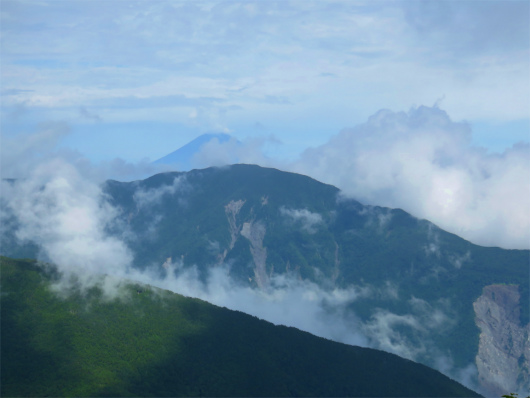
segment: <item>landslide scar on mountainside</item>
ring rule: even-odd
[[[481,386],[489,393],[498,396],[512,392],[530,391],[530,379],[529,375],[530,363],[530,323],[523,327],[520,322],[520,294],[517,285],[490,285],[485,287],[482,294],[473,304],[476,317],[475,321],[480,330],[479,347],[476,362]]]
[[[267,249],[263,246],[263,242],[266,231],[266,227],[260,222],[245,222],[241,231],[241,235],[248,239],[250,242],[250,250],[255,264],[254,273],[256,282],[260,288],[267,286],[269,279],[266,272],[266,267]]]
[[[224,250],[222,254],[219,257],[219,263],[222,263],[226,257],[229,251],[233,249],[236,242],[240,233],[242,226],[238,223],[236,218],[244,204],[246,203],[246,200],[236,200],[238,201],[231,200],[225,207],[225,213],[228,221],[229,227],[229,231],[231,239],[230,241],[229,248]]]
[[[225,249],[220,258],[220,262],[224,261],[228,252],[233,249],[239,235],[245,237],[250,243],[250,249],[252,257],[254,261],[254,274],[257,285],[261,288],[267,285],[269,280],[266,271],[267,248],[263,247],[263,242],[266,231],[266,227],[262,223],[252,221],[241,224],[237,222],[237,217],[246,200],[236,200],[231,200],[225,207],[225,212],[228,221],[231,240],[228,249]],[[262,205],[266,205],[269,198],[263,197],[261,200]]]

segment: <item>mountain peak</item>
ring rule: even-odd
[[[193,156],[200,151],[203,146],[215,139],[220,143],[228,142],[232,138],[230,135],[223,133],[207,133],[199,136],[180,148],[153,162],[155,164],[171,165],[181,171],[188,171],[192,169],[192,164]]]

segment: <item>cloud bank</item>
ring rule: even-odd
[[[118,212],[106,202],[100,186],[84,178],[75,167],[61,159],[53,159],[41,165],[27,178],[11,184],[2,180],[2,198],[9,210],[18,220],[17,238],[21,241],[37,242],[41,250],[42,259],[58,264],[64,264],[68,270],[75,269],[83,270],[89,273],[112,273],[113,269],[125,269],[132,260],[132,256],[127,246],[117,238],[110,236],[104,232],[116,219]]]
[[[365,123],[354,128],[343,130],[324,145],[306,150],[298,161],[290,166],[291,170],[305,174],[338,187],[345,193],[365,203],[403,209],[417,217],[428,219],[442,228],[480,245],[524,249],[530,249],[530,144],[520,143],[500,154],[489,154],[485,149],[471,146],[471,129],[466,123],[453,122],[445,112],[438,108],[421,106],[406,112],[379,111]]]
[[[296,161],[290,162],[264,157],[260,147],[243,143],[237,147],[237,154],[245,154],[240,163],[253,163],[308,175],[320,181],[337,186],[344,194],[367,204],[403,209],[415,216],[429,221],[476,244],[511,249],[530,249],[530,144],[521,142],[499,154],[471,144],[472,130],[466,122],[453,122],[446,112],[436,107],[421,106],[406,112],[379,111],[362,124],[342,131],[331,138],[326,144],[305,150]],[[215,151],[209,148],[196,155],[206,166],[210,157],[219,166],[224,159],[234,159],[233,143],[214,143]]]
[[[398,315],[388,311],[379,311],[367,322],[360,322],[350,305],[371,295],[382,295],[391,300],[398,297],[397,286],[361,287],[352,286],[344,289],[324,289],[313,283],[286,276],[272,276],[267,289],[256,290],[238,284],[230,278],[230,269],[227,264],[211,267],[205,282],[200,278],[195,268],[185,268],[178,262],[167,262],[142,271],[132,268],[133,255],[126,243],[125,235],[107,233],[111,229],[119,229],[118,217],[121,211],[110,205],[98,182],[91,179],[92,174],[83,172],[86,164],[74,164],[56,154],[31,160],[26,177],[14,183],[2,181],[2,202],[18,220],[16,236],[19,240],[36,242],[40,249],[39,259],[55,263],[62,277],[54,286],[57,293],[66,294],[73,288],[100,286],[108,299],[122,296],[123,278],[156,286],[189,296],[201,298],[214,304],[245,312],[274,323],[296,327],[322,337],[345,343],[382,349],[416,360],[433,347],[428,338],[429,333],[451,323],[445,306],[430,306],[420,300],[411,300],[410,313]],[[157,190],[138,190],[134,198],[138,206],[156,206],[167,194],[189,189],[183,178],[176,178],[171,184]],[[297,223],[311,234],[321,222],[320,216],[305,209],[287,209],[282,210],[287,220]],[[460,371],[451,365],[450,358],[440,357],[445,373],[457,378]],[[405,339],[398,331],[404,327],[412,330],[417,339]],[[384,224],[387,216],[382,212],[376,223]],[[418,347],[416,340],[423,342]]]
[[[303,2],[267,1],[236,1],[188,2],[164,0],[153,2],[122,1],[98,3],[88,0],[78,0],[68,7],[61,2],[27,1],[4,1],[0,17],[3,37],[2,58],[3,88],[0,92],[4,119],[19,118],[25,108],[24,120],[32,113],[70,120],[81,128],[92,127],[109,133],[77,134],[71,143],[92,158],[100,156],[103,148],[88,145],[95,134],[114,144],[121,156],[138,159],[142,151],[116,144],[124,136],[117,133],[119,123],[142,144],[139,148],[163,155],[163,149],[153,145],[153,132],[158,130],[159,138],[165,123],[179,126],[166,135],[181,144],[196,135],[208,131],[225,129],[244,135],[258,125],[283,138],[298,153],[309,142],[317,144],[326,136],[354,121],[358,124],[380,107],[393,109],[420,103],[432,103],[444,95],[444,106],[455,117],[493,123],[527,119],[530,83],[528,1],[408,1],[374,2],[332,0]],[[507,136],[520,136],[522,128]]]

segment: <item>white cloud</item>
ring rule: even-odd
[[[233,104],[245,109],[233,118],[240,124],[242,119],[267,117],[266,123],[281,120],[284,127],[296,115],[312,119],[304,126],[308,131],[321,120],[339,121],[343,126],[369,114],[382,107],[396,108],[421,103],[430,104],[445,94],[444,106],[456,117],[500,120],[527,118],[530,86],[528,55],[528,5],[524,2],[350,2],[326,0],[317,2],[236,2],[188,3],[167,1],[147,2],[119,1],[95,5],[93,1],[77,1],[66,8],[62,2],[47,2],[46,6],[33,2],[7,2],[2,11],[3,57],[2,80],[9,83],[2,104],[13,107],[24,102],[30,107],[60,107],[79,117],[79,109],[88,109],[104,121],[129,120],[170,120],[185,124],[196,106],[170,105],[159,97],[179,97],[187,99],[216,98],[197,111],[196,121],[215,129],[219,114]],[[266,98],[281,99],[274,104],[266,103]],[[145,112],[134,109],[141,101]]]
[[[96,184],[86,179],[71,165],[60,159],[53,159],[38,166],[26,179],[20,180],[13,184],[2,183],[2,195],[9,209],[19,222],[16,237],[23,241],[32,241],[39,244],[43,259],[59,265],[61,271],[71,271],[76,269],[91,274],[112,273],[112,269],[123,269],[132,261],[132,255],[124,242],[105,233],[106,228],[117,218],[117,212],[105,202],[101,188]]]
[[[291,166],[291,170],[309,175],[321,181],[335,185],[346,193],[365,203],[403,209],[418,217],[428,219],[444,229],[457,234],[475,243],[487,246],[496,245],[507,248],[530,248],[530,240],[530,145],[521,143],[500,154],[488,154],[484,149],[470,146],[471,131],[467,124],[453,122],[444,111],[437,108],[419,107],[406,112],[379,111],[365,123],[354,128],[342,131],[322,146],[306,150],[298,162]]]
[[[470,261],[471,259],[471,254],[468,250],[465,255],[460,256],[456,255],[450,255],[448,258],[450,262],[455,268],[460,269],[465,263]]]
[[[412,360],[426,351],[426,347],[422,344],[415,344],[408,339],[403,333],[400,333],[399,328],[404,326],[416,330],[423,331],[423,327],[417,318],[410,314],[402,315],[398,315],[385,310],[380,310],[372,317],[371,321],[363,326],[364,332],[372,338],[378,348],[385,351],[394,353],[402,357],[407,358]]]
[[[213,267],[209,270],[206,282],[202,282],[195,267],[184,269],[180,263],[168,263],[166,277],[161,279],[156,270],[143,272],[134,271],[131,275],[136,279],[183,295],[200,298],[216,305],[247,313],[276,324],[292,326],[319,336],[354,345],[366,346],[368,340],[359,330],[359,323],[354,314],[346,312],[346,306],[366,294],[365,289],[356,288],[325,290],[313,283],[286,276],[273,276],[267,289],[262,290],[240,285],[229,276],[229,269],[226,265]]]
[[[317,226],[323,222],[323,219],[321,215],[317,213],[314,213],[306,209],[288,209],[284,207],[280,207],[280,213],[283,215],[288,217],[293,222],[299,222],[301,229],[311,234],[315,233],[317,230]]]
[[[224,265],[210,268],[205,283],[199,276],[196,268],[183,268],[182,264],[168,261],[163,265],[142,271],[131,268],[132,253],[123,240],[106,232],[109,226],[114,227],[119,211],[108,204],[99,184],[90,178],[94,173],[83,171],[90,168],[90,163],[84,164],[81,170],[64,158],[45,156],[42,161],[28,166],[26,178],[14,184],[2,183],[2,198],[20,223],[16,236],[22,240],[32,240],[41,247],[41,259],[55,263],[63,276],[53,287],[59,294],[66,294],[74,288],[102,287],[106,298],[123,298],[123,278],[143,282],[189,296],[198,297],[218,305],[245,312],[277,324],[292,326],[326,338],[350,344],[376,347],[414,358],[425,350],[400,335],[399,328],[405,326],[423,333],[430,328],[440,328],[446,320],[444,310],[416,299],[411,302],[412,313],[401,315],[378,311],[367,323],[362,324],[349,307],[357,301],[374,294],[393,300],[399,297],[399,287],[388,283],[380,288],[363,288],[352,286],[342,289],[324,289],[313,283],[288,276],[273,276],[267,289],[257,290],[236,283],[231,279],[228,266]],[[183,182],[178,178],[171,184],[157,190],[141,191],[135,198],[138,204],[146,206],[156,204],[166,195],[178,192]],[[309,228],[314,228],[322,221],[320,216],[305,209],[284,209],[285,216],[302,221]],[[376,223],[385,223],[386,214],[374,212]],[[160,276],[160,268],[166,271],[165,277]],[[209,249],[216,249],[214,241]]]
[[[351,129],[346,129],[334,136],[325,145],[305,150],[297,161],[291,162],[263,156],[263,145],[268,143],[266,138],[245,140],[242,144],[234,139],[224,143],[213,140],[195,154],[194,167],[220,166],[235,163],[249,163],[302,173],[340,188],[344,195],[353,197],[365,204],[397,208],[401,208],[419,218],[427,219],[443,229],[456,234],[479,245],[521,249],[530,249],[530,174],[530,144],[520,143],[500,154],[488,153],[485,149],[471,145],[472,129],[466,122],[453,122],[447,113],[437,107],[422,106],[406,112],[379,111],[365,123]],[[376,221],[381,227],[390,220],[390,214],[378,211]],[[302,210],[284,209],[292,217],[303,218]],[[429,252],[436,253],[436,242],[433,236],[432,246],[425,248]]]
[[[394,301],[397,297],[397,287],[388,283],[380,288],[351,286],[345,289],[324,289],[313,283],[287,275],[274,275],[266,289],[255,289],[236,283],[230,276],[230,269],[226,264],[210,268],[205,283],[200,277],[195,267],[185,268],[179,263],[170,262],[165,265],[167,273],[162,279],[156,269],[140,272],[136,271],[133,278],[186,296],[200,298],[216,305],[239,311],[259,317],[275,324],[291,326],[331,340],[349,344],[380,349],[414,360],[429,357],[439,370],[470,387],[475,388],[473,376],[477,373],[472,363],[464,369],[456,368],[450,357],[441,354],[433,341],[431,334],[443,333],[455,326],[455,321],[450,318],[450,302],[441,300],[431,305],[423,300],[413,297],[408,301],[409,313],[397,314],[384,310],[376,310],[368,321],[362,323],[356,316],[351,305],[362,299],[371,297],[375,294]],[[412,333],[412,337],[403,331],[404,327]]]
[[[373,206],[367,205],[358,213],[361,215],[368,215],[366,225],[368,227],[374,227],[381,233],[383,232],[388,224],[392,218],[392,214],[391,209],[387,209],[379,208]],[[341,201],[347,199],[343,192],[340,192],[338,200]]]
[[[92,162],[81,153],[60,145],[64,139],[71,135],[72,129],[71,124],[65,121],[47,121],[38,124],[35,128],[24,126],[22,132],[17,131],[21,126],[5,128],[0,133],[1,144],[0,149],[0,170],[1,178],[26,178],[35,173],[37,169],[48,162],[62,161],[67,165],[73,166],[83,177],[93,182],[101,182],[109,178],[125,180],[129,180],[148,177],[156,173],[166,171],[167,166],[152,164],[145,158],[138,162],[129,162],[119,158],[103,161],[96,164]]]
[[[137,208],[149,209],[156,205],[160,203],[164,196],[173,195],[180,190],[186,190],[187,188],[186,181],[184,176],[178,176],[173,179],[173,184],[163,185],[158,188],[148,189],[137,189],[134,194],[133,198],[136,204]]]
[[[200,150],[194,154],[191,163],[194,168],[203,168],[213,166],[222,166],[237,163],[244,163],[259,164],[263,166],[271,165],[277,162],[263,154],[263,148],[268,144],[278,142],[272,137],[260,137],[250,138],[240,141],[232,137],[229,141],[220,142],[216,137],[200,147]]]

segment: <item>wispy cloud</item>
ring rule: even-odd
[[[16,236],[22,241],[36,242],[40,246],[42,259],[64,266],[59,271],[83,270],[90,274],[112,273],[112,269],[123,269],[132,261],[132,255],[124,242],[105,233],[106,228],[117,218],[118,212],[105,202],[100,187],[86,179],[71,165],[60,159],[54,159],[42,163],[26,178],[13,184],[2,183],[2,195],[6,202],[10,211],[15,215],[18,221]]]
[[[6,2],[2,9],[3,57],[4,106],[23,101],[33,107],[88,108],[99,103],[107,121],[116,121],[122,109],[132,121],[139,116],[133,109],[139,106],[150,108],[153,119],[176,117],[172,106],[193,106],[190,102],[201,101],[211,110],[237,104],[244,109],[233,124],[267,114],[267,119],[289,121],[294,114],[304,114],[315,122],[332,116],[344,126],[382,107],[395,109],[420,103],[431,104],[445,94],[444,107],[457,118],[506,120],[528,118],[527,105],[530,85],[528,55],[528,5],[524,2],[349,2],[328,0],[323,2],[229,2],[223,1],[186,3],[169,1],[146,2],[120,1],[96,5],[91,1],[78,1],[67,6],[62,2]]]
[[[236,282],[231,278],[229,264],[216,265],[200,276],[196,267],[184,267],[180,261],[171,259],[141,270],[133,268],[133,251],[127,246],[138,242],[129,236],[109,233],[109,229],[119,229],[120,210],[110,204],[99,183],[91,178],[94,174],[87,173],[82,169],[87,167],[56,155],[28,165],[26,177],[13,184],[2,183],[2,201],[19,222],[16,237],[22,241],[28,240],[39,244],[41,260],[53,262],[62,276],[53,286],[57,294],[69,294],[72,290],[101,286],[107,299],[121,298],[126,299],[123,295],[124,278],[149,284],[189,296],[198,297],[218,305],[245,312],[277,324],[292,326],[335,341],[387,350],[416,360],[434,348],[428,337],[434,329],[439,333],[451,327],[450,312],[444,303],[429,304],[420,299],[410,298],[407,304],[408,312],[399,314],[382,310],[375,311],[364,323],[356,316],[353,305],[364,299],[394,300],[407,298],[397,285],[388,283],[382,286],[351,286],[343,288],[325,288],[290,275],[273,275],[264,289],[254,289]],[[177,178],[170,184],[155,190],[139,189],[134,197],[137,205],[155,207],[168,195],[187,188],[184,180]],[[285,217],[311,232],[323,221],[321,216],[306,209],[285,209],[281,210]],[[373,211],[376,229],[385,223],[385,213]],[[444,357],[445,371],[458,375],[459,370],[447,365],[451,358]],[[402,328],[408,328],[413,337],[409,338],[400,332]],[[219,245],[212,241],[207,250],[219,250]]]
[[[298,223],[301,229],[311,234],[315,233],[319,224],[323,223],[323,219],[321,215],[317,213],[313,213],[306,209],[288,209],[284,207],[280,207],[280,213],[288,218],[291,222]]]

